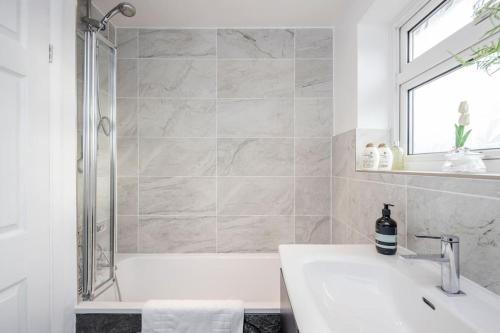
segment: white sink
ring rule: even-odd
[[[292,307],[300,333],[320,333],[324,332],[355,333],[421,333],[467,333],[471,332],[486,333],[500,332],[500,296],[493,293],[462,277],[461,288],[467,295],[449,297],[436,287],[440,282],[440,269],[438,264],[419,261],[410,261],[394,256],[386,256],[378,254],[373,245],[281,245],[280,252],[283,273]]]

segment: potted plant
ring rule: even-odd
[[[470,125],[470,118],[469,107],[467,101],[462,101],[459,106],[458,111],[460,115],[457,124],[455,124],[455,146],[452,151],[446,154],[446,161],[441,170],[448,172],[467,172],[471,173],[486,172],[486,166],[482,160],[483,156],[481,153],[474,152],[465,146],[472,129],[466,131],[466,127]]]

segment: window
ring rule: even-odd
[[[413,28],[409,32],[410,45],[409,50],[409,61],[411,61],[425,52],[437,44],[441,41],[472,21],[474,11],[474,7],[476,0],[458,0],[454,1],[444,1],[432,12]]]
[[[490,76],[485,72],[470,66],[456,69],[433,80],[409,90],[409,99],[410,123],[413,129],[410,141],[413,145],[409,149],[414,154],[448,151],[454,144],[453,136],[454,130],[453,122],[457,117],[457,107],[462,100],[467,100],[471,109],[474,127],[467,145],[472,149],[496,148],[500,147],[500,98],[498,98],[500,85],[500,75]]]
[[[454,125],[458,119],[458,107],[461,101],[468,100],[471,117],[471,133],[466,146],[470,148],[483,151],[487,150],[493,154],[500,152],[500,80],[500,72],[491,75],[473,65],[469,66],[461,66],[455,55],[459,55],[463,59],[469,59],[472,53],[471,49],[498,40],[498,35],[485,37],[485,33],[492,28],[491,20],[474,20],[474,13],[479,0],[429,0],[416,13],[399,28],[399,45],[400,61],[398,77],[400,109],[398,113],[399,123],[399,140],[405,144],[409,155],[441,153],[449,151],[454,145]]]

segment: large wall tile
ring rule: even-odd
[[[138,58],[138,29],[120,28],[116,30],[117,42],[117,59]]]
[[[385,183],[399,185],[405,185],[407,177],[404,175],[388,173],[382,173],[364,172],[355,172],[354,178],[360,180]]]
[[[137,138],[129,138],[123,137],[118,140],[117,145],[117,172],[118,176],[137,176],[138,172],[138,147]]]
[[[389,203],[394,205],[391,209],[392,213],[391,217],[398,223],[398,244],[406,247],[406,190],[404,186],[399,186],[380,183],[351,180],[349,185],[350,201],[350,207],[352,214],[352,218],[351,225],[369,239],[375,240],[375,226],[376,220],[382,216],[383,203]]]
[[[144,97],[200,98],[210,98],[215,97],[215,72],[216,68],[215,64],[215,60],[188,60],[178,59],[174,60],[168,59],[139,59],[139,96]]]
[[[218,252],[277,252],[279,244],[293,243],[293,225],[291,216],[230,216],[226,217],[220,217],[218,221]]]
[[[293,94],[293,60],[220,60],[218,63],[218,98],[242,98],[291,97]]]
[[[345,244],[349,243],[349,242],[348,238],[349,234],[348,226],[344,223],[334,218],[332,218],[332,244]]]
[[[293,30],[279,29],[218,29],[217,51],[219,58],[292,58],[293,54],[294,34]]]
[[[488,199],[480,197],[410,188],[408,188],[408,247],[418,253],[440,253],[440,241],[417,239],[412,235],[418,234],[431,235],[450,234],[460,236],[461,273],[466,277],[495,292],[500,294],[500,266],[497,261],[499,253],[500,235],[500,199]]]
[[[295,135],[298,137],[331,137],[333,132],[333,100],[329,98],[322,98],[320,99],[297,99],[295,102]]]
[[[122,216],[118,215],[117,220],[117,252],[122,253],[134,253],[138,252],[138,216]]]
[[[296,39],[295,43],[296,45],[295,54],[296,58],[332,58],[333,54],[333,29],[329,28],[318,28],[314,29],[296,29]]]
[[[295,71],[296,69],[295,80],[295,86],[296,88],[295,92],[297,97],[326,97],[331,98],[333,95],[333,60],[296,60]]]
[[[331,138],[325,139],[295,139],[295,176],[312,176],[329,177],[331,173]]]
[[[333,178],[332,201],[332,216],[338,221],[347,224],[351,223],[352,219],[352,212],[350,196],[350,179],[346,178],[341,178],[335,177]]]
[[[321,178],[313,177],[303,178],[297,177],[295,183],[295,214],[298,215],[324,215],[322,216],[330,215],[331,198],[330,189],[330,178]]]
[[[444,191],[485,196],[500,198],[500,181],[457,178],[449,177],[439,177],[407,176],[407,186]]]
[[[122,136],[133,137],[137,136],[137,100],[130,98],[118,98],[117,101],[117,106],[116,115],[117,119],[116,124],[117,132],[117,136]]]
[[[333,172],[332,171],[333,176],[346,177],[354,177],[355,173],[356,140],[356,130],[352,130],[335,136],[334,135],[332,148],[333,160],[332,166]]]
[[[133,59],[119,59],[117,62],[117,78],[116,93],[117,97],[137,97],[138,75],[137,60]]]
[[[148,217],[142,216],[140,219],[140,251],[144,253],[188,253],[215,252],[216,246],[216,217],[198,217],[194,218],[178,217]]]
[[[138,177],[117,177],[117,207],[118,215],[138,215]]]
[[[219,178],[218,183],[218,201],[219,215],[292,215],[292,178],[285,177],[279,178],[272,178],[268,177],[254,178],[249,177],[243,178]]]
[[[216,139],[157,139],[141,138],[139,142],[140,147],[139,164],[139,172],[141,176],[215,176],[216,164]]]
[[[295,216],[295,239],[296,243],[317,244],[330,244],[330,230],[331,226],[330,221],[330,216]]]
[[[367,238],[363,231],[361,232],[349,226],[347,228],[347,243],[350,244],[372,244],[375,242],[371,239]]]
[[[293,100],[289,99],[277,99],[265,100],[259,99],[253,100],[244,99],[240,100],[219,100],[217,105],[218,137],[234,137],[238,138],[247,137],[292,137],[293,133]]]
[[[216,185],[215,178],[193,178],[185,177],[167,178],[141,177],[139,188],[139,210],[141,215],[161,215],[184,216],[216,215],[216,204],[215,197]]]
[[[139,128],[140,136],[145,137],[215,137],[216,133],[216,113],[215,100],[182,100],[160,99],[141,99],[139,102]]]
[[[119,28],[116,33],[118,49],[117,119],[118,213],[122,226],[118,230],[118,247],[121,252],[263,252],[276,251],[279,243],[329,243],[331,238],[330,207],[336,203],[330,197],[333,114],[331,83],[332,42],[331,29],[300,29],[296,37],[294,29],[137,29]],[[109,155],[104,138],[100,144],[100,155]],[[347,227],[343,238],[355,238]],[[101,81],[105,83],[107,73],[102,72]],[[103,93],[101,102],[105,104],[107,95]],[[341,164],[338,169],[343,172],[347,166]],[[102,183],[109,187],[109,181],[103,178]],[[108,172],[103,163],[101,172]],[[106,207],[101,205],[103,218]]]
[[[293,143],[293,139],[218,139],[218,176],[292,176]]]
[[[216,29],[143,29],[139,31],[139,57],[144,58],[188,58],[192,57],[215,58],[216,50]]]

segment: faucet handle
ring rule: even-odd
[[[445,235],[438,236],[420,235],[415,235],[416,238],[431,239],[441,240],[442,242],[451,243],[459,243],[459,238],[458,236],[443,234]]]

